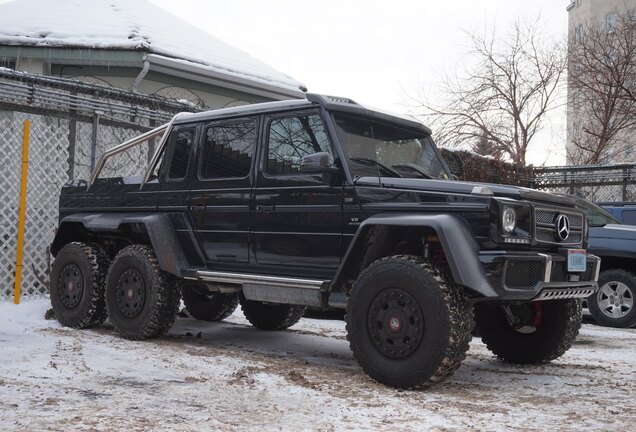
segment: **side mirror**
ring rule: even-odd
[[[299,172],[304,173],[310,173],[317,174],[326,172],[330,166],[331,157],[329,153],[325,152],[319,152],[313,154],[307,155],[302,158],[299,170]]]

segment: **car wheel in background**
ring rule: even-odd
[[[600,274],[598,283],[599,287],[599,291],[587,298],[587,302],[588,308],[592,316],[597,323],[604,326],[623,328],[632,327],[636,325],[636,311],[634,300],[636,293],[636,278],[634,274],[628,271],[620,269],[609,269],[604,271]]]

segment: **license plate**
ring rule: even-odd
[[[568,272],[586,272],[586,261],[587,255],[585,250],[579,249],[568,249]]]

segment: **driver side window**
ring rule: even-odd
[[[272,119],[269,124],[267,161],[265,169],[266,173],[273,175],[293,175],[299,173],[302,158],[307,155],[326,151],[330,156],[330,164],[333,164],[333,154],[325,128],[321,118],[318,114],[301,114],[296,116]]]

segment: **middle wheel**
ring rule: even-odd
[[[105,285],[106,304],[110,321],[121,336],[128,339],[138,340],[164,336],[174,323],[180,303],[179,291],[173,278],[168,274],[162,271],[152,249],[144,245],[132,245],[122,249],[116,256],[109,269]]]
[[[205,286],[195,285],[182,287],[182,295],[185,306],[187,310],[194,318],[208,322],[220,321],[226,318],[232,314],[238,305],[239,301],[239,293],[228,293],[210,292]]]
[[[240,302],[243,313],[247,320],[254,326],[260,329],[267,330],[280,330],[288,328],[297,323],[304,314],[306,307],[304,306],[281,304],[270,304],[257,301],[247,300],[241,292],[240,298]]]

